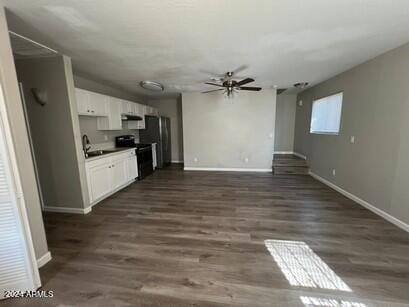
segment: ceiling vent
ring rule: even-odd
[[[16,59],[29,58],[49,57],[58,55],[58,52],[46,46],[36,42],[30,39],[16,33],[9,31],[10,35],[10,39],[13,53]]]

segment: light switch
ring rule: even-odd
[[[298,104],[300,107],[303,106],[303,101],[301,100],[299,100]]]
[[[350,139],[350,141],[352,144],[355,143],[355,136],[351,136]]]
[[[194,159],[194,162],[198,162],[198,158],[196,156]]]

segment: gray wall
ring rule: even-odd
[[[57,57],[19,60],[16,61],[18,80],[23,84],[30,129],[40,181],[41,188],[45,207],[59,207],[84,208],[84,201],[82,197],[75,143],[66,78],[64,61],[62,56]],[[36,102],[30,91],[33,87],[46,91],[48,98],[47,104],[42,106]]]
[[[159,114],[163,116],[169,117],[171,122],[171,138],[172,162],[183,162],[183,136],[182,113],[182,107],[181,98],[170,98],[168,99],[150,100],[147,104],[151,106],[155,107],[159,110]]]
[[[303,101],[303,107],[297,106],[294,150],[307,156],[308,162],[313,172],[404,222],[409,223],[409,194],[407,186],[409,178],[409,44],[386,53],[301,93],[297,99]],[[336,136],[332,135],[313,135],[309,134],[312,99],[338,92],[343,90],[344,95],[340,134]],[[353,145],[350,141],[350,136],[355,136],[356,140]],[[336,176],[332,176],[332,169],[336,169]]]
[[[139,137],[138,130],[132,129],[133,130],[126,129],[111,131],[105,131],[97,130],[97,118],[93,117],[80,116],[79,119],[81,135],[85,134],[89,137],[91,144],[97,144],[111,142],[115,142],[115,137],[120,135],[131,134]],[[94,81],[86,77],[74,75],[74,81],[75,87],[103,94],[122,99],[143,103],[145,99],[142,97],[135,95],[114,87]]]
[[[264,90],[256,93],[243,91],[237,94],[234,100],[230,101],[220,94],[210,94],[190,93],[182,94],[183,134],[184,158],[185,167],[224,168],[271,169],[272,158],[274,150],[274,129],[276,102],[276,90]],[[244,162],[247,157],[249,162]],[[194,158],[199,160],[195,163]]]
[[[11,128],[11,131],[14,143],[14,148],[21,181],[24,198],[28,216],[35,252],[37,259],[46,254],[48,250],[41,211],[40,201],[36,183],[32,157],[30,151],[30,149],[22,104],[18,87],[17,78],[10,43],[7,24],[3,8],[0,4],[0,82],[4,91],[7,114]]]
[[[298,97],[294,94],[282,94],[277,96],[276,114],[275,129],[275,152],[293,152],[294,138],[295,119],[296,109],[296,99]]]

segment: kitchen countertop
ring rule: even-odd
[[[116,150],[113,152],[112,152],[96,156],[85,158],[85,162],[87,162],[94,161],[99,159],[113,156],[119,153],[123,153],[129,151],[135,151],[135,148],[131,148],[128,147],[124,148],[111,148],[103,149],[108,151],[112,150]]]

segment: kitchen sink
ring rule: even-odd
[[[87,152],[87,156],[90,157],[100,156],[101,155],[108,154],[116,152],[123,150],[124,149],[110,149],[106,150],[99,150],[91,151]]]

